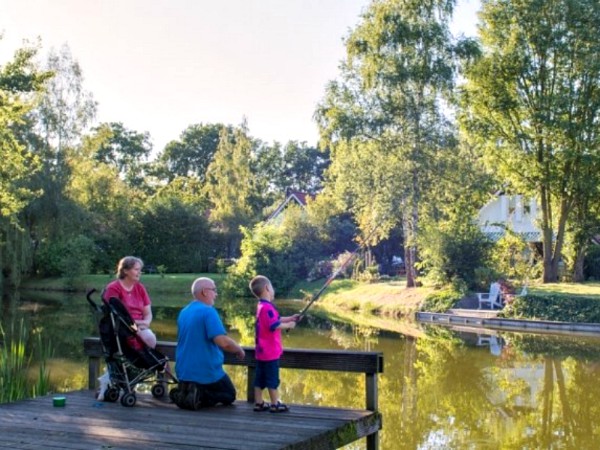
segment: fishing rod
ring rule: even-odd
[[[366,246],[370,239],[374,234],[381,224],[380,221],[372,230],[369,234],[357,248],[349,255],[338,269],[330,275],[324,284],[317,293],[313,295],[307,305],[303,308],[299,314],[297,321],[298,323],[305,315],[308,310],[316,301],[323,293],[331,283],[345,268],[361,249]]]

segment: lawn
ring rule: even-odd
[[[197,278],[203,276],[212,278],[219,287],[225,277],[225,274],[200,274],[143,274],[141,281],[149,292],[155,305],[167,307],[172,298],[180,302],[182,298],[186,298],[191,297],[190,287],[193,281]],[[49,291],[61,291],[70,290],[80,292],[85,292],[92,288],[94,288],[100,291],[111,281],[115,279],[114,275],[87,275],[79,277],[70,285],[65,278],[55,278],[33,279],[28,280],[22,284],[21,289],[29,289]]]
[[[583,283],[554,283],[542,284],[531,286],[528,290],[530,294],[548,294],[559,295],[569,297],[597,297],[600,301],[600,282],[587,282]]]

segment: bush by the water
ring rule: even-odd
[[[546,295],[534,294],[536,295],[518,296],[500,313],[505,317],[569,322],[592,323],[600,323],[600,302],[597,298],[585,297],[581,296],[575,297],[568,297],[557,295]]]
[[[317,275],[313,269],[317,267],[327,267],[321,262],[328,258],[331,253],[331,234],[323,231],[327,223],[315,223],[297,207],[289,206],[281,223],[269,223],[256,225],[253,229],[242,229],[243,235],[241,246],[241,256],[233,266],[229,267],[225,288],[228,292],[235,296],[249,296],[248,282],[257,274],[268,276],[277,292],[284,296],[300,280],[312,278]],[[320,276],[329,275],[321,272]]]
[[[291,247],[290,239],[275,226],[256,226],[252,231],[242,227],[243,239],[241,245],[242,255],[233,266],[229,268],[227,278],[225,282],[225,289],[228,293],[238,297],[251,296],[248,286],[249,281],[258,274],[268,275],[277,292],[284,292],[291,287],[297,278],[298,263],[286,257]]]
[[[456,279],[461,279],[472,289],[480,283],[477,274],[478,269],[490,265],[489,260],[493,244],[478,228],[469,222],[448,222],[446,223],[436,223],[425,226],[420,238],[421,248],[421,265],[427,275],[428,279],[438,285],[445,285]]]
[[[421,308],[422,311],[435,312],[442,313],[453,307],[462,297],[463,295],[460,291],[452,287],[441,289],[442,290],[435,291],[427,296],[424,301]]]

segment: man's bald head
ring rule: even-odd
[[[191,292],[194,298],[202,302],[210,305],[214,304],[214,300],[217,295],[217,291],[216,286],[213,280],[209,278],[205,277],[201,277],[196,279],[193,283],[191,288]]]

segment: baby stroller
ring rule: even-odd
[[[104,400],[116,403],[122,391],[121,402],[122,406],[133,407],[136,402],[135,385],[142,383],[155,383],[150,390],[154,398],[161,398],[166,394],[166,384],[178,384],[177,379],[172,373],[168,364],[169,358],[158,351],[147,346],[137,336],[137,326],[127,310],[120,300],[116,298],[111,298],[100,306],[95,303],[90,296],[97,290],[93,289],[87,293],[87,299],[97,320],[109,381],[107,388],[104,394]]]

